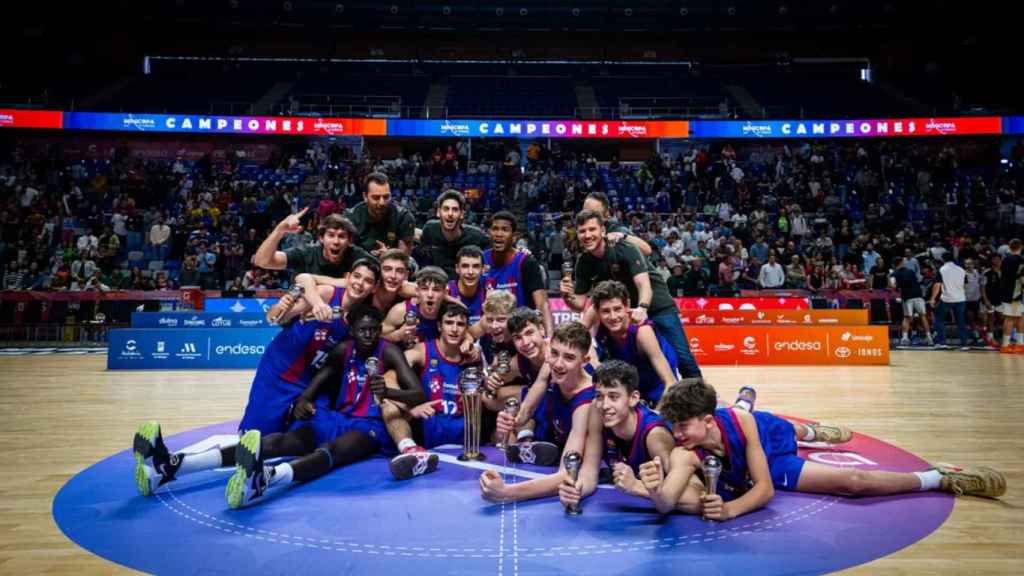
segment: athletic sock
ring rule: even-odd
[[[272,473],[268,479],[268,487],[277,485],[291,483],[293,479],[293,469],[290,463],[282,463],[271,468]]]
[[[901,339],[904,340],[909,340],[909,333],[907,332],[902,332],[902,336]]]
[[[735,406],[744,410],[748,412],[753,412],[753,407],[749,400],[745,398],[740,398],[735,401]]]
[[[417,445],[415,441],[409,438],[405,438],[398,443],[398,447],[399,451],[403,453],[411,449],[415,448]]]
[[[938,470],[928,470],[921,472],[914,472],[921,484],[919,491],[926,491],[935,490],[939,488],[941,484],[941,480],[942,476]]]
[[[531,441],[534,436],[533,431],[529,429],[524,429],[519,431],[516,438],[517,442]]]
[[[1010,336],[1004,334],[1002,338],[1002,347],[1008,347],[1010,344]]]
[[[805,426],[807,431],[801,441],[809,442],[813,442],[816,438],[816,434],[814,430],[811,426]]]
[[[189,454],[180,454],[180,466],[177,471],[177,475],[187,474],[207,470],[215,469],[222,466],[221,448],[215,447],[199,453]]]

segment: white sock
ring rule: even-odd
[[[1009,335],[1004,334],[1002,338],[1002,347],[1005,347],[1009,346],[1010,339]]]
[[[746,399],[737,399],[735,406],[744,410],[748,412],[752,412],[753,407],[750,402]]]
[[[398,444],[398,448],[400,452],[404,452],[408,449],[415,448],[417,445],[415,441],[409,438],[401,440]]]
[[[909,336],[908,332],[902,332],[902,340],[909,340]]]
[[[807,431],[801,441],[809,442],[813,442],[816,438],[816,434],[813,428],[809,426],[804,426]]]
[[[937,490],[940,486],[942,477],[939,471],[935,470],[929,470],[921,472],[913,472],[919,479],[921,486],[918,490],[923,491]]]
[[[523,429],[518,432],[517,437],[517,441],[527,441],[532,439],[534,435],[532,430],[528,429]]]
[[[280,484],[285,484],[293,482],[293,469],[290,463],[281,463],[273,468],[274,472],[270,478],[268,483],[268,487]]]
[[[184,454],[179,468],[176,475],[180,475],[207,470],[215,469],[222,467],[221,447],[215,447],[203,452],[191,454]]]

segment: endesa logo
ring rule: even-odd
[[[214,350],[217,355],[260,355],[264,354],[266,347],[263,345],[250,345],[239,343],[231,345],[218,345]]]
[[[820,341],[809,342],[807,341],[793,340],[791,341],[783,341],[775,342],[773,347],[777,351],[820,351],[824,348]]]

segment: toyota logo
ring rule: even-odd
[[[835,351],[835,355],[839,358],[843,359],[847,358],[851,356],[852,352],[849,347],[838,347]]]

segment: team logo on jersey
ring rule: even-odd
[[[437,359],[432,359],[431,358],[430,363],[431,368],[435,368],[438,366],[438,362]]]

